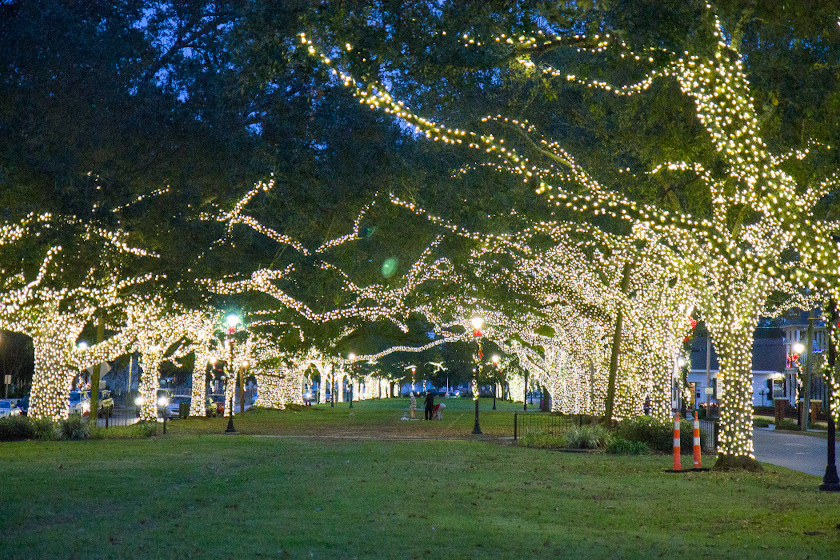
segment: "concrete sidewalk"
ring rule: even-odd
[[[827,461],[827,440],[821,438],[786,432],[778,432],[763,428],[755,428],[753,437],[755,449],[755,457],[759,461],[822,477],[825,473]],[[835,443],[835,452],[838,447]],[[836,456],[840,459],[840,453]]]

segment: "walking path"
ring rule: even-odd
[[[755,428],[753,437],[756,459],[760,462],[770,463],[779,466],[822,477],[825,473],[827,461],[827,440],[800,434],[773,431],[765,428]]]

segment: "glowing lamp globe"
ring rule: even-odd
[[[236,328],[238,325],[240,321],[239,316],[236,314],[231,314],[226,317],[226,322],[228,327],[231,328]]]

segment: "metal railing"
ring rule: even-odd
[[[558,436],[572,428],[575,425],[570,417],[535,411],[533,412],[514,412],[514,440],[528,434],[536,434]]]
[[[708,420],[704,419],[699,421],[701,433],[701,444],[702,448],[713,451],[716,451],[717,443],[717,422],[713,420]]]

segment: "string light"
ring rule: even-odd
[[[693,100],[698,121],[703,126],[723,166],[723,172],[712,172],[696,162],[665,162],[646,172],[653,175],[665,171],[694,174],[710,189],[711,216],[698,218],[665,209],[639,204],[606,187],[589,175],[557,142],[540,138],[531,124],[498,115],[484,118],[483,125],[499,124],[514,130],[549,166],[536,165],[501,135],[454,129],[416,114],[373,81],[363,85],[335,60],[328,60],[332,72],[366,105],[396,117],[424,137],[449,144],[462,144],[493,160],[487,163],[501,172],[518,174],[551,204],[591,216],[607,216],[630,224],[630,239],[644,244],[645,249],[638,252],[637,266],[652,259],[650,248],[663,241],[668,246],[670,271],[687,293],[692,306],[669,303],[674,326],[694,306],[714,338],[721,364],[719,400],[722,424],[719,450],[723,456],[753,458],[751,352],[753,330],[759,317],[780,308],[768,302],[772,292],[788,294],[788,307],[802,300],[801,293],[838,296],[837,248],[830,235],[840,227],[836,221],[815,219],[813,206],[840,185],[836,174],[802,187],[780,164],[790,157],[805,158],[815,149],[832,149],[812,143],[807,150],[795,150],[779,156],[771,154],[763,139],[740,52],[724,41],[719,21],[713,16],[714,47],[711,56],[670,52],[656,47],[637,53],[613,37],[575,37],[577,52],[595,55],[611,50],[632,64],[656,66],[642,79],[630,85],[616,85],[567,74],[544,63],[534,64],[529,53],[539,46],[553,46],[559,38],[497,36],[494,42],[512,45],[521,55],[513,59],[533,72],[621,96],[641,95],[657,79],[676,81],[684,95]],[[302,33],[300,39],[311,55],[328,62],[312,39]],[[542,352],[541,359],[557,362],[563,352],[556,348]],[[678,328],[674,327],[656,349],[672,347]],[[482,44],[482,40],[463,35],[465,49]],[[643,320],[634,336],[642,336]],[[621,169],[630,179],[638,174]],[[659,355],[669,359],[676,354],[665,352]]]

